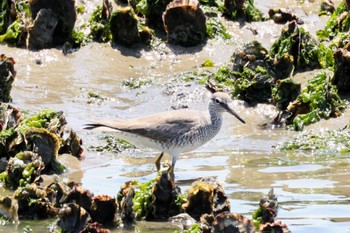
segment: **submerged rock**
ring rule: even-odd
[[[206,19],[204,14],[197,0],[175,0],[168,4],[162,16],[165,30],[167,34],[168,43],[172,44],[176,44],[187,47],[197,45],[205,41],[206,37]]]

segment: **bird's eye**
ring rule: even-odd
[[[215,103],[219,104],[220,102],[220,100],[218,99],[214,99]]]

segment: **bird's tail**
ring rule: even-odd
[[[88,123],[90,124],[85,124],[83,128],[84,129],[88,130],[92,130],[98,128],[99,127],[103,127],[104,125],[96,123]]]

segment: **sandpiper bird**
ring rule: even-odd
[[[130,119],[99,120],[95,123],[87,124],[85,129],[93,129],[98,128],[111,130],[117,133],[117,137],[121,138],[137,146],[142,146],[151,148],[162,151],[155,163],[158,171],[160,170],[160,162],[165,152],[172,156],[172,163],[169,169],[169,174],[174,181],[174,169],[177,158],[183,152],[191,151],[201,146],[213,138],[219,132],[222,125],[223,115],[224,111],[230,113],[243,123],[246,123],[230,106],[232,100],[228,94],[221,92],[215,92],[210,99],[209,104],[208,111],[199,111],[186,109],[170,111],[142,117]]]

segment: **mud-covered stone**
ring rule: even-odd
[[[165,30],[167,34],[168,43],[172,44],[176,44],[187,47],[197,45],[205,41],[206,37],[206,19],[204,13],[201,8],[197,0],[175,0],[168,4],[165,11],[162,16]]]

